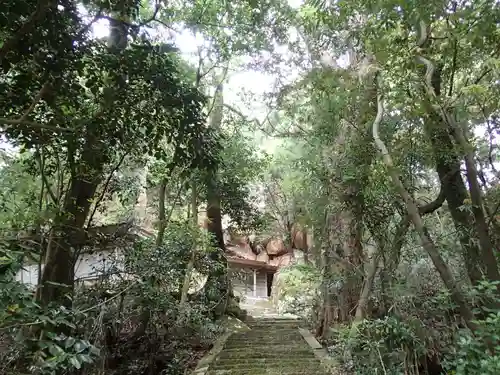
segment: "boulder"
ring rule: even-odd
[[[257,261],[268,263],[269,261],[269,256],[266,251],[263,251],[259,252],[256,258]]]
[[[287,253],[280,256],[278,256],[270,260],[269,263],[270,265],[278,267],[285,267],[291,264],[293,259],[293,257],[291,253]]]
[[[248,245],[246,246],[228,246],[226,247],[226,251],[231,255],[238,256],[236,257],[252,260],[256,260],[256,255]]]
[[[233,233],[229,233],[228,236],[228,243],[226,243],[230,246],[238,246],[245,247],[247,246],[251,248],[251,243],[249,237],[245,235],[240,235]]]
[[[282,240],[278,238],[272,238],[267,244],[266,248],[267,254],[273,256],[277,256],[285,254],[289,251],[288,250]]]
[[[292,247],[300,250],[307,251],[309,247],[308,240],[308,236],[307,229],[300,226],[296,224],[294,224],[292,228]]]

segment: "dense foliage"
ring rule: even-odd
[[[499,129],[500,9],[497,1],[302,1],[176,1],[14,0],[0,8],[0,131],[2,137],[0,199],[0,373],[90,373],[99,368],[108,373],[180,374],[192,366],[220,332],[219,320],[223,314],[237,314],[224,254],[223,219],[229,218],[231,229],[261,239],[280,236],[288,248],[300,248],[305,263],[281,270],[272,295],[278,309],[306,317],[316,335],[342,365],[342,371],[360,374],[496,374],[500,372],[500,251],[498,144]],[[78,259],[99,257],[100,277],[82,275]],[[108,29],[109,36],[96,38],[96,27]],[[241,89],[233,89],[242,76],[250,77]],[[188,34],[194,45],[180,44]]]

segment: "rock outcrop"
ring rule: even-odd
[[[312,243],[312,239],[306,228],[299,225],[293,225],[291,235],[292,244],[287,244],[283,239],[277,236],[271,236],[261,237],[254,235],[244,235],[238,234],[233,228],[228,228],[225,233],[226,250],[228,255],[234,257],[262,262],[272,266],[280,268],[288,266],[291,264],[303,263]]]
[[[286,254],[289,251],[286,246],[283,240],[278,238],[272,238],[267,244],[266,248],[265,248],[268,254],[269,255],[274,256],[278,256]]]
[[[239,236],[234,233],[228,233],[226,236],[226,251],[229,256],[243,259],[259,261],[275,267],[284,267],[290,265],[294,259],[294,252],[286,246],[282,239],[275,237],[270,237],[260,241],[256,241],[255,236],[247,236],[245,235]]]
[[[226,245],[226,251],[228,255],[250,260],[256,260],[257,256],[252,250],[249,246],[242,246]]]

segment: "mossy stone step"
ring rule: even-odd
[[[272,350],[271,348],[279,346],[284,345],[282,341],[278,340],[273,341],[268,341],[264,342],[260,341],[253,341],[255,342],[250,341],[244,342],[246,341],[233,341],[227,342],[224,348],[233,349],[239,349],[248,348],[248,351],[251,352],[256,349],[264,347]],[[297,342],[291,342],[286,344],[290,351],[293,351],[305,347]]]
[[[271,335],[273,334],[265,335],[257,335],[239,336],[230,338],[230,342],[264,342],[262,341],[269,342],[274,342],[276,341],[281,342],[285,342],[289,340],[298,340],[304,338],[298,333],[291,333],[287,334],[279,334]]]
[[[300,328],[303,328],[299,326],[289,327],[271,327],[273,326],[265,327],[255,327],[249,326],[250,330],[247,332],[257,332],[255,331],[264,332],[278,332],[295,331]]]
[[[283,337],[269,338],[240,338],[229,341],[225,344],[245,346],[264,345],[262,344],[277,346],[281,344],[286,343],[286,341],[294,341],[299,339],[295,336],[281,336]]]
[[[210,370],[206,375],[327,375],[324,371],[317,369],[313,371],[309,371],[306,373],[299,371],[295,370],[289,371],[283,371],[279,369],[258,369],[234,370],[221,369],[217,370]]]
[[[325,373],[325,370],[316,364],[317,365],[303,366],[273,366],[269,365],[265,366],[237,366],[229,367],[231,366],[223,367],[214,367],[211,369],[215,371],[220,370],[226,370],[234,372],[243,372],[251,370],[255,373],[260,373],[264,374],[269,372],[276,373],[281,373],[285,374],[294,373],[310,374],[312,372],[321,372]]]
[[[312,362],[294,363],[278,363],[280,362],[272,363],[250,364],[226,364],[216,365],[212,367],[214,370],[221,369],[237,370],[254,369],[254,370],[259,369],[278,369],[290,371],[300,371],[306,374],[310,371],[313,371],[321,367],[320,363],[310,361]]]
[[[273,367],[288,367],[292,366],[303,367],[309,367],[312,365],[316,366],[320,364],[316,357],[310,357],[302,358],[293,356],[293,358],[274,358],[270,357],[266,358],[244,358],[246,359],[238,358],[221,358],[217,359],[214,365],[214,368],[229,367],[247,367],[251,368],[272,366]]]
[[[269,326],[271,327],[249,327],[250,329],[243,333],[265,332],[292,332],[297,331],[297,330],[302,327],[289,327],[285,328],[279,327],[275,327]],[[241,332],[237,334],[244,334]]]
[[[285,328],[290,327],[296,327],[304,324],[303,323],[302,321],[293,321],[283,322],[285,321],[276,322],[268,321],[270,322],[259,321],[257,322],[251,322],[246,324],[250,327],[277,327],[275,328],[281,327]]]
[[[283,324],[281,325],[292,324],[297,324],[302,322],[304,320],[300,319],[286,319],[272,318],[268,319],[247,320],[245,324],[252,325],[256,325],[261,324],[259,325],[269,324],[278,325]]]
[[[299,354],[293,353],[293,360],[280,357],[276,357],[270,356],[265,357],[256,355],[248,355],[244,357],[238,356],[230,356],[219,357],[219,360],[215,363],[226,363],[230,362],[237,363],[244,363],[251,364],[258,361],[262,361],[267,363],[290,362],[296,362],[313,361],[318,359],[314,355],[310,356],[309,354]]]
[[[288,336],[299,335],[301,336],[299,331],[297,327],[296,329],[295,329],[291,331],[248,331],[245,335],[239,334],[235,334],[231,335],[231,337],[242,338],[240,337],[259,338],[271,338],[279,336]]]
[[[232,342],[245,341],[243,342],[262,341],[270,342],[273,341],[280,341],[285,342],[289,340],[300,340],[304,337],[298,332],[278,333],[263,333],[257,334],[239,335],[232,337],[230,337],[228,341]]]
[[[268,336],[273,337],[280,336],[284,336],[296,334],[300,334],[299,330],[297,329],[293,329],[295,330],[279,330],[275,331],[271,330],[255,330],[249,331],[245,334],[234,334],[230,337],[238,337],[236,338],[245,337],[264,337]]]
[[[220,359],[258,358],[272,358],[276,357],[283,358],[289,355],[293,355],[294,358],[299,358],[314,357],[314,354],[309,350],[303,349],[302,347],[298,347],[292,351],[290,347],[287,347],[286,350],[281,350],[272,348],[264,349],[260,348],[256,348],[252,350],[248,350],[247,348],[234,348],[228,348],[218,355]]]
[[[321,363],[300,332],[299,328],[303,322],[297,319],[284,319],[275,318],[252,320],[246,322],[250,330],[243,332],[233,333],[226,341],[224,347],[210,367],[207,375],[325,375],[326,372]]]
[[[233,344],[235,343],[230,343],[225,345],[224,352],[226,349],[233,350],[239,350],[243,351],[244,350],[248,353],[250,353],[260,349],[265,348],[272,352],[273,352],[274,348],[278,348],[277,344],[272,345],[268,343],[254,343],[246,345],[242,345],[239,343]],[[285,355],[285,348],[286,348],[288,355],[292,355],[293,352],[304,349],[304,346],[296,342],[291,342],[286,344],[279,343],[279,347],[284,349],[280,351],[278,349],[274,352],[282,354],[280,355]]]

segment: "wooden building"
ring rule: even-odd
[[[248,299],[266,299],[271,296],[271,292],[274,274],[276,273],[277,267],[264,262],[234,257],[228,257],[228,262],[230,270],[230,276],[235,295],[241,297]]]

